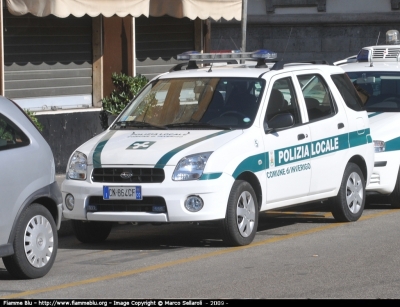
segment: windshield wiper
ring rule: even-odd
[[[136,128],[147,128],[158,129],[167,130],[169,129],[165,126],[162,126],[151,124],[147,122],[135,121],[120,121],[113,125],[113,129],[123,129],[135,127]]]
[[[191,127],[200,128],[206,128],[222,130],[232,130],[232,128],[227,126],[211,125],[213,124],[198,122],[185,122],[183,123],[177,123],[169,124],[165,125],[165,127],[172,128],[182,128],[186,127],[193,128]]]

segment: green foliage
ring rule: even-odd
[[[35,115],[35,112],[33,112],[27,109],[24,110],[25,112],[29,117],[38,129],[40,131],[44,130],[43,129],[43,127],[41,123],[40,123]]]
[[[145,76],[139,75],[134,77],[126,75],[122,73],[121,74],[113,73],[111,78],[115,88],[110,95],[111,96],[106,97],[101,100],[103,109],[105,111],[112,115],[119,115],[126,106],[138,93],[147,83],[148,81]]]

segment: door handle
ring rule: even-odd
[[[302,134],[300,134],[296,137],[298,137],[298,141],[299,140],[305,139],[308,135]]]
[[[338,123],[337,128],[338,126],[338,129],[344,128],[344,124],[342,123]]]

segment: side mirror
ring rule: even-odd
[[[267,123],[264,123],[264,129],[265,133],[269,133],[278,130],[285,128],[288,128],[294,125],[294,120],[292,114],[288,113],[282,113],[276,115],[270,119]]]
[[[111,125],[115,120],[118,116],[119,115],[108,115],[108,127],[112,126]]]

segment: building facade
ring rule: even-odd
[[[24,108],[34,111],[44,127],[43,134],[54,152],[57,173],[64,173],[69,156],[75,148],[102,131],[99,115],[101,108],[101,99],[112,92],[111,73],[122,72],[129,75],[143,74],[149,79],[168,70],[177,63],[176,55],[184,51],[193,50],[207,52],[211,50],[241,49],[243,40],[242,26],[246,27],[245,50],[269,49],[277,52],[279,58],[296,61],[325,60],[331,63],[357,53],[364,46],[384,43],[386,30],[400,29],[400,0],[246,0],[203,0],[198,3],[210,3],[209,11],[198,8],[183,14],[182,4],[187,0],[153,0],[111,1],[130,4],[124,11],[98,11],[95,0],[59,0],[63,4],[74,3],[63,12],[47,12],[45,7],[30,7],[29,3],[50,4],[53,0],[34,2],[27,0],[1,0],[1,41],[0,90],[2,94],[14,100]],[[75,12],[83,2],[88,4],[86,13],[80,14]],[[144,14],[138,9],[146,4],[153,6]],[[247,2],[247,15],[242,19],[242,4]],[[181,15],[175,15],[178,10]]]
[[[392,29],[400,30],[400,0],[270,0],[248,0],[247,20],[246,51],[251,51],[259,49],[269,49],[278,53],[278,58],[296,61],[325,60],[330,63],[357,54],[362,47],[385,43],[385,32]],[[212,22],[211,43],[212,49],[238,49],[241,45],[241,23],[234,21],[228,22],[222,21]]]
[[[209,37],[206,32],[209,17],[231,19],[240,17],[242,1],[238,0],[161,0],[116,0],[100,2],[96,0],[43,0],[39,1],[23,0],[1,0],[1,34],[0,90],[1,94],[13,100],[23,108],[34,112],[44,128],[42,133],[52,148],[55,157],[57,173],[64,173],[68,159],[75,148],[102,131],[100,117],[101,99],[109,95],[114,88],[110,76],[115,72],[130,75],[142,74],[148,79],[168,70],[177,63],[176,54],[189,50],[205,51]]]

